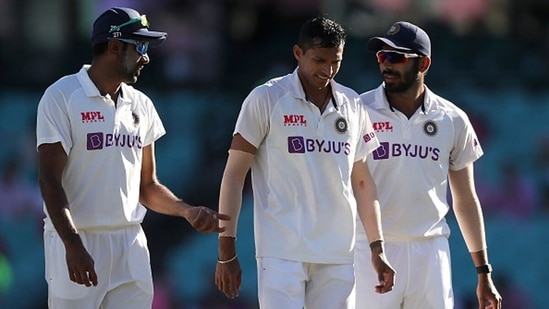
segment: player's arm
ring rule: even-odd
[[[227,229],[223,232],[219,234],[218,255],[219,262],[217,263],[215,281],[218,289],[230,298],[236,297],[240,288],[241,282],[241,271],[237,255],[235,244],[238,218],[240,213],[242,200],[242,193],[246,177],[257,149],[239,134],[234,134],[231,147],[222,179],[220,188],[219,207],[219,212],[226,213],[232,218],[219,224]]]
[[[456,171],[449,170],[449,178],[454,210],[458,224],[472,258],[475,267],[479,267],[489,265],[483,215],[480,202],[475,189],[473,164],[469,164],[466,168]],[[477,294],[479,303],[484,305],[486,302],[490,302],[494,308],[501,308],[501,297],[496,288],[492,280],[490,273],[480,272],[478,276]]]
[[[369,171],[367,164],[362,161],[356,161],[353,166],[351,177],[352,186],[357,205],[358,214],[363,225],[371,248],[373,266],[378,274],[378,279],[380,283],[375,288],[378,293],[384,293],[390,291],[394,284],[394,280],[395,272],[385,257],[381,222],[380,207],[377,195],[376,185]]]
[[[197,230],[203,232],[221,232],[225,229],[219,227],[219,220],[227,220],[230,216],[219,214],[210,208],[203,206],[194,206],[190,205],[179,198],[170,190],[158,181],[156,173],[156,167],[154,149],[154,143],[143,148],[140,191],[140,202],[155,212],[173,216],[179,216],[184,218]]]
[[[67,156],[60,142],[54,143],[42,144],[38,147],[39,167],[39,185],[44,202],[50,219],[65,247],[67,264],[70,280],[88,286],[97,285],[97,276],[94,269],[94,261],[85,248],[79,235],[77,228],[74,224],[66,195],[62,183],[62,175],[67,162]]]

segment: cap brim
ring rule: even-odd
[[[384,45],[387,45],[399,50],[407,51],[411,51],[412,49],[405,47],[401,46],[396,42],[394,42],[384,37],[374,37],[369,40],[367,45],[368,49],[368,50],[376,52],[382,49]]]
[[[143,40],[148,41],[150,46],[156,46],[162,44],[165,40],[167,36],[167,32],[151,31],[147,30],[149,29],[143,28],[137,31],[133,32],[131,36],[132,39]]]

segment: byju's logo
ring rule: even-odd
[[[390,144],[387,142],[381,142],[379,147],[373,152],[373,160],[381,160],[388,159],[391,157],[406,157],[424,159],[429,159],[433,161],[438,161],[440,152],[440,149],[433,147],[419,145],[405,144]]]
[[[130,135],[122,134],[124,135],[116,134],[105,134],[101,132],[94,133],[87,133],[87,150],[98,150],[109,147],[117,147],[124,148],[122,147],[132,148],[137,147],[135,148],[141,149],[143,145],[140,136]]]
[[[102,149],[103,147],[104,134],[102,132],[98,132],[96,133],[88,133],[87,138],[87,150],[95,150]]]
[[[105,120],[103,115],[98,111],[89,111],[87,112],[81,112],[81,117],[82,123],[99,122],[104,122]]]
[[[305,149],[304,138],[299,136],[296,136],[292,137],[288,137],[288,147],[289,153],[305,153]]]
[[[310,139],[306,139],[301,136],[289,136],[288,139],[288,152],[291,153],[321,152],[328,153],[333,153],[337,154],[342,153],[346,155],[350,154],[351,145],[346,142],[330,141],[324,140]]]
[[[381,142],[379,147],[373,152],[373,156],[374,160],[388,159],[389,157],[389,143],[387,142]]]
[[[367,143],[374,139],[375,137],[375,133],[371,132],[363,136],[363,140]]]

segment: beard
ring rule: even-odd
[[[124,81],[125,82],[129,84],[133,84],[133,83],[137,82],[137,79],[140,74],[139,70],[137,69],[139,64],[132,60],[128,55],[126,50],[124,54],[124,56],[122,60],[122,73]]]
[[[406,92],[410,89],[416,84],[419,79],[419,62],[416,62],[414,66],[409,70],[402,74],[398,72],[391,70],[384,70],[382,75],[391,75],[397,81],[389,83],[385,80],[385,90],[389,93],[402,93]]]

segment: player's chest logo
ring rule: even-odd
[[[105,118],[101,111],[85,111],[80,113],[81,115],[81,119],[82,123],[87,123],[104,122],[105,120]]]
[[[283,125],[286,126],[307,126],[307,120],[306,120],[304,115],[300,114],[284,114],[283,117]]]
[[[435,136],[438,132],[438,128],[437,124],[433,121],[431,120],[427,120],[423,125],[423,132],[428,136]]]
[[[373,127],[375,132],[393,132],[393,126],[390,121],[376,121],[378,122],[373,122]]]
[[[140,118],[138,114],[134,112],[132,112],[133,125],[136,127],[138,126],[140,122]]]
[[[343,117],[338,117],[335,122],[334,125],[336,132],[342,134],[348,131],[348,124],[347,120]]]

